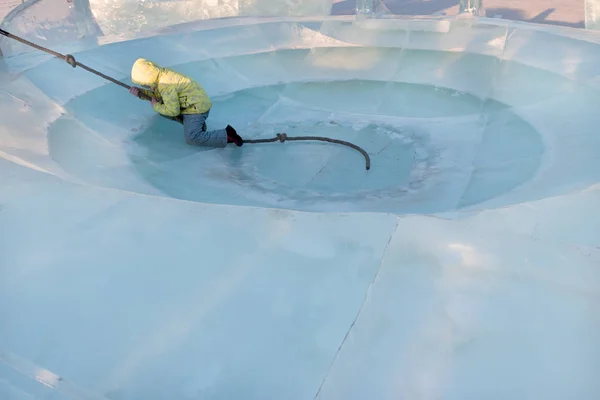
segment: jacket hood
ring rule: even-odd
[[[155,86],[158,82],[161,67],[154,63],[148,60],[142,58],[138,58],[134,63],[131,72],[131,76],[133,84],[148,86]]]

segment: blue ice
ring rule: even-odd
[[[594,400],[600,398],[600,225],[599,88],[597,78],[600,40],[583,31],[482,19],[356,21],[347,17],[291,18],[262,20],[235,18],[185,25],[156,36],[122,39],[73,52],[78,61],[127,82],[131,63],[142,56],[190,75],[204,85],[214,101],[208,127],[235,126],[245,138],[268,138],[282,131],[291,136],[313,135],[343,139],[363,147],[371,156],[371,170],[366,172],[361,154],[347,147],[317,142],[292,142],[201,150],[185,145],[181,126],[156,116],[147,104],[130,96],[126,90],[54,58],[29,53],[10,55],[0,61],[0,399],[25,399],[319,399],[488,400],[563,399]]]

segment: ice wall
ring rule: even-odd
[[[0,23],[0,28],[42,46],[50,47],[59,52],[65,44],[75,48],[83,49],[96,44],[96,40],[102,33],[91,13],[88,0],[61,1],[57,0],[28,0],[11,10]],[[31,48],[16,41],[8,40],[3,35],[0,39],[0,53],[5,56],[26,52],[31,52]]]
[[[202,20],[236,17],[322,17],[330,14],[333,0],[274,1],[239,0],[75,0],[71,1],[59,0],[28,0],[14,9],[1,21],[0,26],[14,34],[48,47],[79,44],[79,48],[84,48],[95,44],[99,37],[110,37],[117,36],[117,40],[141,34],[153,34],[159,29]],[[18,43],[7,42],[0,38],[0,48],[4,55],[26,52],[31,49]]]

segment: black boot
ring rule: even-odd
[[[244,142],[242,138],[238,135],[235,129],[229,125],[228,124],[226,128],[227,136],[228,140],[226,141],[229,143],[235,143],[238,147],[242,146]]]

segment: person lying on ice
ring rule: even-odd
[[[143,58],[138,58],[132,66],[131,74],[132,82],[143,87],[142,88],[132,87],[130,93],[139,98],[142,93],[151,99],[151,103],[154,110],[163,116],[183,122],[185,140],[188,144],[199,146],[222,147],[229,143],[235,143],[238,147],[243,145],[243,140],[230,125],[223,129],[207,131],[206,123],[212,104],[203,87],[190,78],[171,69],[165,68]]]

